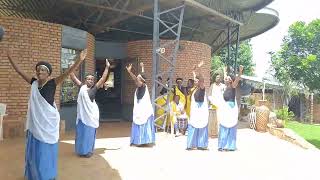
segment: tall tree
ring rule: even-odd
[[[274,68],[276,73],[275,74],[279,81],[285,84],[295,83],[297,86],[304,87],[311,91],[320,90],[320,19],[317,19],[308,24],[301,22],[297,22],[293,24],[289,27],[288,35],[283,39],[283,43],[280,50],[272,57],[272,65]]]

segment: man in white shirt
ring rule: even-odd
[[[209,96],[208,98],[211,104],[209,112],[209,125],[208,123],[209,131],[209,137],[217,137],[218,135],[218,128],[219,120],[217,117],[216,109],[218,105],[218,104],[223,97],[223,93],[226,87],[221,81],[221,77],[218,73],[215,78],[215,82],[211,84],[209,91]]]

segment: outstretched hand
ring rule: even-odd
[[[241,64],[239,67],[239,72],[242,74],[244,68]]]
[[[198,68],[200,68],[204,63],[202,60],[198,65]]]
[[[131,72],[132,66],[132,64],[128,64],[130,65],[126,66],[127,71],[130,72]]]
[[[108,59],[104,59],[106,60],[106,67],[109,68],[110,66],[110,61],[109,63]]]
[[[144,67],[144,63],[142,62],[140,62],[140,66],[143,67]]]
[[[225,67],[224,65],[224,72],[226,72],[227,74],[228,68],[227,64]]]
[[[81,61],[85,60],[87,53],[87,49],[85,49],[81,51],[80,55],[80,59]]]

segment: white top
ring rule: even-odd
[[[173,107],[171,107],[175,104],[177,109],[180,113],[179,115],[176,115],[177,118],[186,119],[189,117],[187,115],[184,108],[184,104],[179,102],[177,105],[176,102],[172,101],[171,103],[172,103],[170,108],[171,110],[172,111],[173,111]],[[184,111],[184,113],[181,113],[182,112]],[[174,112],[171,113],[174,114]]]
[[[220,85],[213,84],[212,87],[212,94],[209,98],[210,102],[217,107],[217,119],[220,124],[225,127],[228,128],[234,127],[238,122],[238,108],[236,99],[235,101],[235,105],[232,109],[230,106],[224,99],[223,96],[224,90],[225,92],[226,87],[225,85],[221,83]]]
[[[133,116],[133,122],[138,125],[140,125],[145,124],[148,120],[150,116],[154,114],[154,112],[150,98],[150,97],[147,85],[146,84],[144,96],[140,99],[138,101],[137,96],[137,92],[138,88],[137,87],[134,95],[134,99]]]
[[[45,99],[40,93],[38,89],[38,79],[32,83],[30,97],[28,104],[27,119],[26,126],[26,130],[28,130],[32,133],[35,138],[42,142],[50,144],[54,144],[58,142],[59,136],[59,128],[60,116],[55,103],[54,102],[54,107],[48,103]]]
[[[98,128],[99,126],[99,110],[98,106],[95,101],[96,100],[91,101],[91,100],[88,93],[89,87],[88,89],[87,85],[83,85],[80,89],[77,101],[77,118],[76,122],[77,124],[80,119],[85,125],[95,128]]]
[[[223,100],[223,95],[224,91],[226,88],[225,84],[221,83],[218,85],[215,83],[212,84],[211,96],[208,97],[209,100],[211,104],[216,105],[214,106],[219,106],[219,104],[221,101],[222,98]]]
[[[220,105],[217,110],[217,116],[219,120],[219,123],[223,126],[227,128],[230,128],[236,126],[238,122],[238,108],[236,99],[235,101],[235,105],[233,108],[223,99],[220,104]]]
[[[204,102],[200,103],[195,101],[194,95],[196,91],[194,91],[191,97],[191,102],[190,117],[189,124],[196,128],[203,128],[207,126],[208,122],[209,113],[208,106],[207,97],[205,93]]]

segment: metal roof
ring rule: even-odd
[[[49,22],[62,24],[85,30],[95,35],[98,40],[125,42],[135,40],[152,39],[153,25],[153,0],[0,0],[0,15],[34,19]],[[185,10],[183,25],[181,33],[181,39],[202,42],[211,45],[214,53],[226,44],[227,31],[226,30],[227,26],[235,27],[238,21],[241,25],[240,39],[242,40],[253,37],[266,31],[275,26],[279,21],[278,15],[276,11],[271,9],[262,10],[257,13],[256,11],[264,7],[273,0],[187,0],[188,4]],[[162,10],[178,6],[184,1],[181,0],[159,0]],[[174,22],[174,17],[169,15],[164,18],[166,22]],[[167,34],[162,38],[170,40],[171,35]],[[197,7],[197,5],[202,6],[202,8]]]

